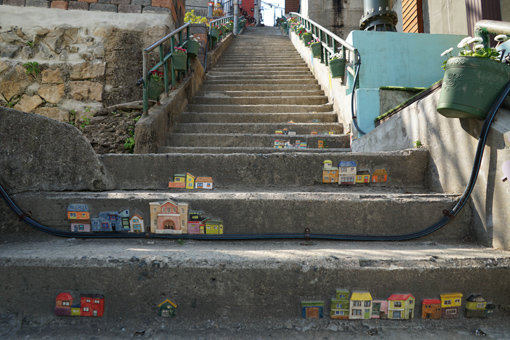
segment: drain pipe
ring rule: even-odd
[[[234,0],[233,2],[234,10],[234,24],[233,33],[234,35],[238,35],[239,34],[238,30],[239,24],[239,7],[238,0]]]
[[[483,39],[483,44],[485,48],[490,48],[489,34],[501,34],[510,35],[510,22],[506,22],[490,20],[480,20],[475,25],[475,35]]]

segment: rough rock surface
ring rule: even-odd
[[[0,107],[0,139],[2,143],[0,150],[0,180],[11,193],[27,191],[104,190],[111,187],[111,181],[103,165],[90,145],[80,132],[71,125],[36,115]]]

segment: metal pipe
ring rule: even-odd
[[[476,23],[474,29],[475,27],[475,35],[483,39],[483,43],[485,48],[490,48],[489,35],[492,34],[501,34],[510,35],[510,22],[506,22],[490,20],[481,20]]]
[[[238,0],[234,0],[234,22],[233,33],[234,35],[238,35],[239,17],[239,9]]]

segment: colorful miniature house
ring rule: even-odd
[[[349,290],[343,289],[336,289],[335,297],[331,299],[330,316],[333,319],[349,319],[349,308],[350,302],[349,300],[350,294]]]
[[[359,184],[365,184],[370,183],[370,172],[367,170],[361,170],[357,172],[356,177],[356,183]]]
[[[80,300],[81,316],[86,316],[99,317],[103,316],[104,310],[104,296],[99,294],[80,294]]]
[[[372,314],[372,298],[371,294],[367,291],[356,291],[352,293],[350,300],[350,306],[349,319],[370,319]]]
[[[355,184],[356,172],[356,166],[357,166],[356,162],[352,161],[342,161],[338,163],[339,173],[339,179],[338,184],[343,185]]]
[[[174,177],[174,181],[169,181],[168,186],[170,188],[185,188],[186,186],[186,175],[182,174],[175,174]]]
[[[75,223],[71,223],[71,231],[74,232],[90,232],[91,230],[91,225],[90,223],[78,222],[73,222]]]
[[[177,305],[168,299],[166,299],[158,305],[158,314],[163,317],[175,317],[176,315]]]
[[[415,299],[412,294],[392,294],[388,299],[388,319],[411,319],[414,317]]]
[[[441,319],[441,300],[437,299],[424,299],[422,302],[422,319]]]
[[[143,219],[140,215],[136,214],[134,214],[129,221],[130,227],[130,231],[132,232],[139,233],[144,232],[144,223]]]
[[[195,188],[198,189],[213,189],[213,181],[212,177],[197,177],[195,181]]]
[[[91,218],[91,227],[92,231],[98,232],[117,231],[123,231],[123,227],[122,220],[118,212],[110,212],[100,212],[97,218]]]
[[[384,169],[375,169],[372,175],[372,183],[382,183],[387,182],[387,176],[388,178],[387,171]]]
[[[447,319],[458,318],[462,302],[462,298],[463,294],[461,293],[449,293],[447,294],[441,294],[440,297],[441,300],[442,318]]]
[[[189,212],[188,226],[187,231],[188,229],[188,234],[204,234],[205,226],[203,222],[204,218],[204,213],[201,211],[194,210]]]
[[[187,232],[188,216],[188,203],[177,203],[171,200],[168,200],[164,202],[150,202],[150,209],[151,223],[150,228],[152,233],[171,234],[181,234]]]
[[[208,218],[203,221],[203,223],[205,226],[205,234],[223,234],[223,222],[221,219],[215,218]]]
[[[186,176],[186,189],[194,189],[195,187],[194,182],[195,184],[195,176],[189,173],[187,173]]]
[[[121,221],[121,227],[116,230],[118,231],[130,232],[130,226],[129,221],[130,213],[129,209],[124,209],[119,212],[119,216]]]
[[[323,163],[323,175],[322,182],[325,183],[338,183],[338,174],[339,176],[338,168],[332,166],[332,161],[330,160],[325,160]]]
[[[372,303],[372,314],[371,318],[374,319],[387,319],[388,315],[388,301],[386,300],[373,300]]]
[[[71,316],[71,309],[73,302],[73,298],[71,294],[66,292],[65,292],[58,294],[56,298],[55,311],[55,315],[58,316]]]
[[[73,221],[86,221],[90,220],[90,214],[89,209],[87,204],[70,204],[67,209],[67,214],[68,220]]]
[[[306,319],[316,319],[323,318],[324,308],[324,301],[302,301],[301,303],[302,317]]]
[[[477,294],[472,294],[466,299],[465,314],[466,318],[483,318],[487,317],[487,302],[481,295]]]

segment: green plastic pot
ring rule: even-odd
[[[181,53],[173,53],[172,56],[172,62],[174,69],[174,70],[181,71],[186,71],[187,67],[186,63],[187,61],[187,54]]]
[[[459,56],[450,58],[447,62],[443,79],[442,87],[437,109],[443,116],[450,118],[465,118],[484,119],[496,98],[510,78],[510,66],[487,58]]]
[[[198,41],[193,40],[189,40],[187,44],[187,52],[190,57],[196,57],[198,54],[200,45]]]
[[[314,43],[310,44],[310,49],[311,47],[313,57],[315,58],[319,58],[321,57],[322,49],[322,44],[319,42]]]
[[[148,95],[149,99],[154,100],[159,100],[159,97],[161,93],[163,93],[165,89],[164,85],[163,80],[157,80],[151,79],[148,83]]]
[[[332,77],[333,78],[343,77],[345,73],[345,63],[346,63],[345,59],[341,58],[339,59],[334,59],[329,61],[329,66]]]
[[[219,38],[220,32],[218,28],[216,27],[211,27],[210,30],[210,35],[212,38],[217,40]]]
[[[307,32],[307,33],[302,34],[302,39],[306,47],[307,45],[308,47],[308,43],[313,39],[312,34]]]

